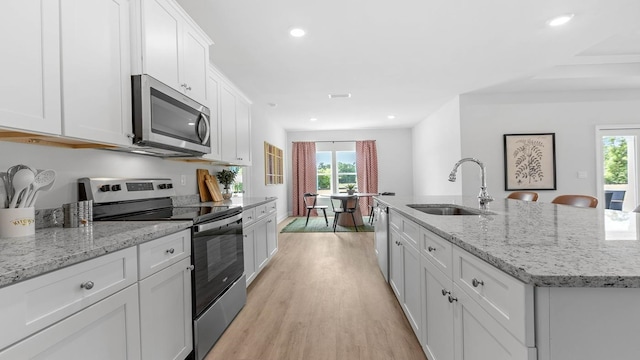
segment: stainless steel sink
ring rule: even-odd
[[[408,204],[407,206],[414,209],[428,214],[437,215],[480,215],[487,214],[492,215],[493,213],[487,211],[465,208],[456,205],[450,204]]]

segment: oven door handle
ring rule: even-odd
[[[239,214],[212,222],[194,226],[194,232],[202,232],[217,228],[226,225],[242,220],[242,213]]]

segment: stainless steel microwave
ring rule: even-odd
[[[210,137],[210,124],[209,120],[210,112],[208,108],[148,75],[133,75],[132,80],[133,122],[133,144],[138,148],[140,153],[166,157],[193,156],[200,156],[211,152]]]

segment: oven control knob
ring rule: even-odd
[[[167,185],[166,183],[166,188],[168,189],[172,189],[173,187],[172,183],[168,183]]]
[[[166,189],[167,187],[167,185],[165,184],[159,184],[158,187],[160,189]]]
[[[121,189],[121,185],[117,184],[116,185],[112,185],[111,187],[111,191],[120,191]]]
[[[111,190],[110,185],[103,185],[101,186],[100,186],[99,190],[103,192],[107,192]]]

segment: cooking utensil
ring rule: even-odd
[[[34,182],[35,176],[33,172],[28,168],[23,168],[16,172],[12,179],[13,192],[13,196],[9,207],[13,208],[17,208],[19,198],[23,192],[27,191],[29,186]],[[21,203],[23,208],[26,194],[22,196],[22,201]]]
[[[23,204],[26,204],[26,207],[30,207],[34,206],[37,198],[38,192],[41,190],[46,191],[52,188],[55,182],[56,174],[54,170],[47,169],[40,172],[36,175],[34,180],[31,186],[31,191],[25,201],[20,204],[20,207],[24,207]]]
[[[5,208],[9,205],[10,201],[9,192],[10,192],[9,187],[8,177],[6,172],[0,172],[0,183],[2,184],[3,192],[1,195],[0,201],[0,205],[4,206],[1,208]]]
[[[10,167],[7,171],[7,178],[8,184],[6,187],[9,198],[10,199],[14,198],[15,196],[13,184],[13,179],[16,173],[20,170],[24,169],[28,169],[33,172],[33,173],[35,177],[36,172],[30,167],[26,165],[20,164]]]
[[[7,207],[6,194],[5,183],[2,181],[0,181],[0,208],[4,209],[5,208]]]

